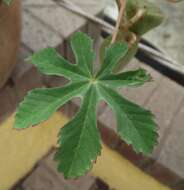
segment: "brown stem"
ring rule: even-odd
[[[133,25],[138,21],[145,15],[146,11],[145,9],[139,9],[134,16],[130,19],[126,25],[127,28],[129,28]]]
[[[113,44],[116,40],[118,34],[119,28],[121,24],[122,19],[124,15],[124,11],[126,6],[126,0],[120,0],[120,7],[121,5],[120,9],[117,22],[116,21],[116,26],[114,31],[113,34],[111,44]]]

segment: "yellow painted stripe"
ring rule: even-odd
[[[48,152],[50,148],[56,144],[57,135],[59,130],[64,124],[67,120],[65,116],[64,116],[59,113],[55,113],[53,117],[46,122],[36,127],[20,131],[12,129],[14,117],[12,116],[0,126],[0,190],[7,190],[23,176],[29,172],[38,160],[39,160]]]
[[[169,190],[169,188],[163,185],[150,176],[146,174],[136,167],[130,162],[124,158],[116,152],[111,150],[107,146],[103,145],[102,155],[98,158],[97,162],[94,166],[92,171],[92,175],[100,177],[102,179],[113,188],[117,190]]]
[[[57,141],[57,135],[59,130],[68,120],[65,116],[60,113],[56,113],[49,120],[36,127],[20,131],[12,129],[14,118],[13,114],[7,121],[0,125],[0,190],[7,190],[19,179],[32,169],[36,162],[44,156],[52,146],[55,146]],[[150,190],[169,190],[169,189],[141,171],[117,153],[111,150],[103,144],[102,154],[99,158],[92,171],[92,174],[104,180],[109,186],[118,190],[143,190],[141,189]]]

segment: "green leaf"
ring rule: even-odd
[[[40,51],[29,58],[29,61],[36,66],[43,73],[50,75],[64,76],[70,80],[69,84],[63,87],[47,89],[38,89],[31,91],[20,105],[17,111],[14,128],[19,129],[23,129],[46,120],[60,107],[76,96],[82,98],[82,105],[79,111],[73,119],[60,130],[58,143],[59,147],[55,157],[58,162],[58,170],[64,173],[65,178],[75,178],[85,174],[89,170],[99,154],[101,149],[100,141],[100,137],[96,122],[96,111],[98,104],[101,99],[106,100],[116,114],[118,122],[118,132],[122,138],[128,143],[133,145],[134,149],[138,152],[148,153],[152,151],[155,144],[157,136],[152,114],[148,111],[122,97],[116,92],[117,88],[131,86],[138,86],[150,80],[150,76],[142,69],[117,74],[113,74],[113,70],[117,66],[118,62],[127,56],[128,46],[126,43],[116,43],[108,47],[105,52],[104,61],[101,68],[97,73],[93,73],[93,68],[92,64],[94,59],[94,54],[92,50],[92,42],[89,37],[81,33],[77,33],[72,38],[71,43],[76,59],[76,64],[71,64],[61,56],[53,48],[48,48]]]
[[[126,54],[128,50],[128,47],[127,43],[122,43],[123,42],[119,43],[116,43],[106,48],[104,57],[103,61],[104,60],[100,70],[98,74],[96,75],[100,78],[104,76],[105,75],[112,73],[113,70],[119,62]]]
[[[59,161],[58,170],[64,173],[65,178],[73,178],[78,177],[85,174],[91,168],[93,163],[96,159],[99,154],[101,149],[100,140],[100,135],[96,125],[96,116],[97,96],[95,87],[92,86],[86,94],[79,112],[74,119],[67,124],[61,131],[59,136],[59,140],[60,148],[56,154],[55,159]]]
[[[135,87],[143,85],[146,82],[151,81],[151,76],[149,74],[148,75],[144,69],[137,69],[139,70],[125,72],[118,74],[115,75],[113,74],[108,75],[101,78],[101,80],[103,83],[103,84],[108,86],[112,88],[117,88],[130,86]]]
[[[135,38],[133,37],[136,37],[132,34],[133,33],[121,28],[120,29],[117,36],[116,41],[121,43],[127,41],[128,38],[130,42],[131,41],[128,46],[128,50],[125,56],[123,56],[123,57],[116,66],[115,68],[114,66],[113,72],[115,72],[116,73],[121,71],[130,61],[135,55],[137,51],[138,47],[139,37],[136,41]],[[102,64],[104,60],[103,61],[105,53],[105,49],[110,46],[112,40],[112,36],[107,37],[102,43],[100,47],[100,63]],[[135,42],[132,42],[133,41]]]
[[[136,15],[137,12],[141,10],[145,11],[145,14],[139,19],[130,27],[130,31],[131,31],[140,36],[141,36],[154,28],[158,26],[163,22],[164,18],[164,16],[161,11],[159,7],[159,6],[156,5],[156,3],[152,3],[147,0],[128,0],[126,6],[126,11],[127,19],[129,20]]]
[[[66,86],[62,88],[40,89],[37,89],[30,91],[24,100],[20,105],[17,111],[17,113],[15,119],[15,123],[14,128],[19,129],[23,129],[40,123],[48,119],[57,109],[63,105],[68,101],[74,97],[78,96],[79,95],[86,90],[87,86],[86,83],[79,82],[77,83],[73,83]]]
[[[116,115],[118,128],[118,133],[122,139],[126,141],[128,144],[132,144],[135,151],[137,152],[141,152],[147,154],[151,153],[151,152],[156,144],[157,144],[157,140],[156,125],[154,121],[154,118],[151,112],[146,110],[143,108],[127,100],[119,95],[118,93],[111,89],[101,85],[100,87],[99,85],[99,90],[104,100],[109,104]]]
[[[13,0],[3,0],[4,3],[8,5],[10,5]]]
[[[78,68],[81,68],[84,72],[88,74],[89,78],[90,77],[93,71],[93,63],[95,56],[94,52],[92,48],[92,42],[91,38],[90,38],[85,34],[81,32],[77,32],[79,33],[74,34],[71,40],[71,46],[74,53],[76,59],[76,63],[78,66]]]
[[[27,60],[29,61],[33,64],[38,67],[39,70],[43,73],[48,75],[52,75],[63,76],[69,79],[74,81],[79,80],[86,79],[85,73],[84,73],[75,65],[70,63],[58,54],[56,50],[52,48],[48,48],[41,50],[33,55]]]

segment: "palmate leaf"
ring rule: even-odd
[[[94,53],[92,50],[92,40],[85,34],[78,32],[71,39],[71,44],[76,60],[76,64],[71,64],[61,56],[53,48],[47,48],[36,53],[28,59],[33,64],[44,74],[52,75],[63,76],[71,81],[65,87],[46,89],[38,89],[31,91],[20,105],[17,111],[14,128],[19,129],[23,129],[37,124],[48,119],[57,109],[70,100],[75,97],[80,97],[82,101],[82,106],[74,118],[62,128],[59,134],[58,139],[59,148],[54,159],[58,162],[58,170],[64,173],[65,178],[75,178],[85,174],[91,168],[93,163],[101,152],[100,137],[96,122],[96,110],[100,100],[105,100],[115,113],[118,125],[117,130],[120,137],[133,147],[136,152],[141,152],[146,154],[151,152],[157,141],[156,126],[151,113],[137,105],[127,100],[116,92],[117,88],[132,86],[141,86],[152,78],[142,69],[116,74],[113,73],[113,69],[117,66],[119,61],[125,56],[128,50],[128,45],[125,43],[116,43],[108,47],[105,51],[104,62],[101,68],[97,73],[93,73],[93,67]]]
[[[154,146],[156,143],[155,139],[157,138],[157,135],[155,127],[155,122],[154,122],[152,113],[131,102],[127,100],[121,96],[116,92],[113,90],[102,85],[100,87],[99,85],[99,90],[103,98],[110,106],[116,115],[118,128],[118,133],[121,137],[123,139],[129,144],[132,144],[135,151],[138,152],[142,152],[147,154],[151,152],[153,150]]]
[[[58,170],[64,172],[65,178],[74,178],[83,175],[88,170],[92,167],[93,162],[100,153],[101,148],[100,141],[100,135],[96,125],[96,108],[98,99],[95,87],[93,85],[88,91],[85,96],[80,110],[74,119],[69,122],[63,129],[61,129],[59,140],[60,148],[55,157],[56,160],[60,161],[58,168]]]
[[[82,72],[78,66],[73,64],[71,64],[61,56],[59,55],[55,49],[51,48],[46,48],[34,54],[34,55],[27,59],[29,61],[33,64],[43,73],[49,75],[63,76],[66,78],[70,80],[76,81],[80,80],[84,80],[87,78],[86,73]]]
[[[62,88],[40,89],[36,89],[31,91],[26,97],[19,107],[19,110],[16,115],[16,119],[14,127],[18,129],[21,129],[26,128],[30,126],[38,124],[46,120],[60,107],[74,97],[86,90],[88,85],[86,82],[80,82],[76,83],[73,83],[66,86]]]
[[[75,56],[76,60],[77,67],[82,70],[86,73],[88,77],[92,76],[93,70],[93,64],[95,56],[95,54],[92,48],[93,43],[91,39],[87,35],[81,33],[78,33],[74,34],[71,40],[71,46]],[[85,35],[85,37],[83,36]]]
[[[113,74],[108,75],[101,78],[101,80],[104,84],[113,88],[118,88],[130,86],[135,87],[143,85],[146,82],[151,81],[151,76],[147,74],[145,70],[143,69],[137,69],[139,70],[125,72],[118,74],[115,75]]]
[[[113,71],[116,72],[118,72],[122,70],[130,61],[135,55],[138,49],[138,47],[139,37],[136,41],[135,39],[130,31],[128,31],[122,28],[121,27],[117,35],[116,42],[122,42],[127,41],[128,38],[131,42],[130,44],[129,42],[129,48],[125,56],[119,61],[118,65],[115,66]],[[100,55],[100,61],[103,60],[105,52],[105,49],[110,45],[112,40],[112,36],[109,36],[103,41],[100,47],[100,51],[99,49]],[[130,40],[131,39],[133,40]]]
[[[108,46],[105,50],[105,53],[103,63],[101,68],[97,75],[98,77],[102,78],[103,76],[107,76],[108,74],[112,73],[113,70],[119,62],[126,54],[128,50],[127,44],[122,42],[121,43],[117,42],[119,43],[114,44],[109,47]]]

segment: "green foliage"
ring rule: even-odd
[[[86,35],[79,32],[74,35],[71,40],[71,44],[76,60],[76,64],[71,64],[57,53],[55,49],[49,48],[42,50],[30,57],[29,61],[37,67],[43,74],[63,76],[71,81],[64,87],[47,89],[38,89],[31,91],[20,105],[16,114],[15,129],[23,129],[37,124],[48,119],[56,110],[74,97],[80,97],[83,102],[76,116],[61,129],[58,141],[59,147],[55,159],[58,163],[58,170],[64,173],[65,178],[74,178],[85,174],[91,168],[93,163],[101,151],[100,135],[97,127],[96,116],[97,106],[101,100],[105,101],[111,107],[117,118],[117,131],[121,138],[129,144],[131,144],[136,152],[141,152],[147,154],[151,152],[157,141],[156,127],[153,116],[150,112],[126,99],[116,92],[120,88],[130,86],[140,86],[151,79],[144,69],[116,74],[112,72],[119,62],[127,54],[128,48],[127,44],[120,42],[109,46],[105,50],[102,67],[96,74],[93,68],[94,54],[92,47],[92,40]]]
[[[162,13],[156,4],[152,3],[147,0],[128,0],[127,2],[126,11],[127,19],[129,20],[137,14],[141,9],[144,13],[141,17],[141,18],[136,21],[135,22],[130,28],[130,32],[131,31],[140,36],[141,36],[154,28],[160,25],[163,21],[164,17]]]
[[[103,85],[99,85],[99,91],[104,100],[107,102],[112,109],[116,116],[117,120],[118,128],[117,126],[118,133],[122,139],[126,141],[128,144],[132,144],[135,151],[138,152],[142,152],[146,154],[150,153],[152,151],[155,144],[157,135],[155,129],[155,123],[153,119],[153,115],[148,111],[135,104],[120,96],[118,93],[107,86]]]
[[[129,48],[125,56],[122,58],[114,69],[113,71],[116,72],[118,72],[124,68],[130,61],[135,55],[138,49],[138,41],[140,40],[136,40],[133,44],[129,45]],[[112,37],[110,36],[104,40],[101,45],[100,50],[100,57],[101,63],[103,63],[104,53],[105,55],[105,50],[111,43]],[[116,42],[125,42],[127,38],[131,39],[132,35],[131,37],[131,32],[120,30],[118,33],[117,37]]]
[[[12,1],[13,0],[3,0],[4,3],[8,5],[10,5]]]
[[[86,171],[92,167],[92,163],[97,157],[100,153],[101,149],[100,140],[100,135],[96,123],[96,108],[98,101],[98,95],[97,89],[95,85],[90,85],[86,93],[83,98],[83,103],[78,113],[75,118],[66,125],[61,131],[59,135],[59,143],[61,147],[54,158],[59,161],[59,165],[58,170],[64,173],[66,178],[74,178],[78,176],[84,175]]]
[[[118,33],[116,40],[116,42],[124,42],[126,41],[129,45],[129,49],[125,57],[123,57],[117,66],[114,71],[118,72],[120,70],[134,57],[138,49],[138,44],[141,38],[141,36],[158,26],[163,22],[164,18],[164,16],[157,5],[153,3],[151,3],[147,0],[127,0],[126,5],[125,14],[120,23],[120,25]],[[100,51],[100,53],[103,57],[105,49],[105,48],[109,46],[111,41],[111,37],[110,37],[106,39],[105,39],[101,46]],[[120,1],[116,0],[117,3],[120,8]]]
[[[138,15],[139,19],[134,19],[134,23],[129,27],[129,31],[131,31],[136,34],[136,35],[141,36],[154,28],[158,26],[163,22],[164,18],[164,16],[161,11],[159,7],[154,3],[152,3],[147,0],[127,0],[126,7],[126,18],[128,22],[134,17]],[[119,0],[116,0],[117,3],[120,8]],[[143,14],[140,15],[141,10]],[[122,23],[124,22],[122,19]]]

